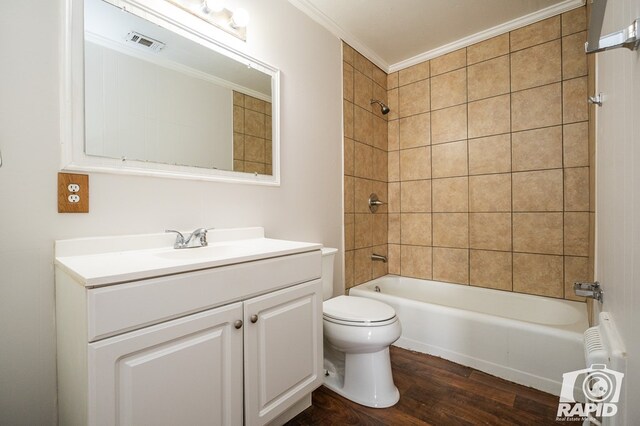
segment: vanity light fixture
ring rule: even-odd
[[[165,0],[184,10],[226,32],[246,42],[246,30],[249,20],[249,14],[245,9],[239,8],[232,10],[226,8],[223,0]]]

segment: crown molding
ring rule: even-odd
[[[348,44],[372,62],[387,74],[389,69],[389,64],[381,58],[381,57],[352,34],[344,29],[316,7],[308,0],[289,0],[290,3],[333,34]]]
[[[289,0],[290,3],[336,36],[344,41],[388,74],[471,45],[557,15],[584,5],[586,0],[565,0],[559,3],[466,37],[393,64],[389,64],[352,34],[341,27],[334,21],[322,12],[308,0]]]

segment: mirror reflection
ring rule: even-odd
[[[92,156],[244,172],[272,175],[272,80],[271,76],[219,53],[101,0],[85,0],[85,154]]]

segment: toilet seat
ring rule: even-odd
[[[328,300],[323,303],[323,316],[325,320],[338,324],[363,327],[370,326],[381,326],[390,324],[397,320],[394,309],[390,306],[384,303],[364,297],[346,296],[342,295]]]

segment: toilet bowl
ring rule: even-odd
[[[387,304],[367,298],[344,295],[329,299],[332,292],[333,278],[333,259],[337,250],[324,248],[323,253],[323,267],[322,272],[324,291],[323,315],[325,386],[348,399],[365,406],[381,408],[393,406],[399,399],[399,393],[393,382],[389,353],[389,346],[399,338],[401,333],[401,326],[393,308]]]

